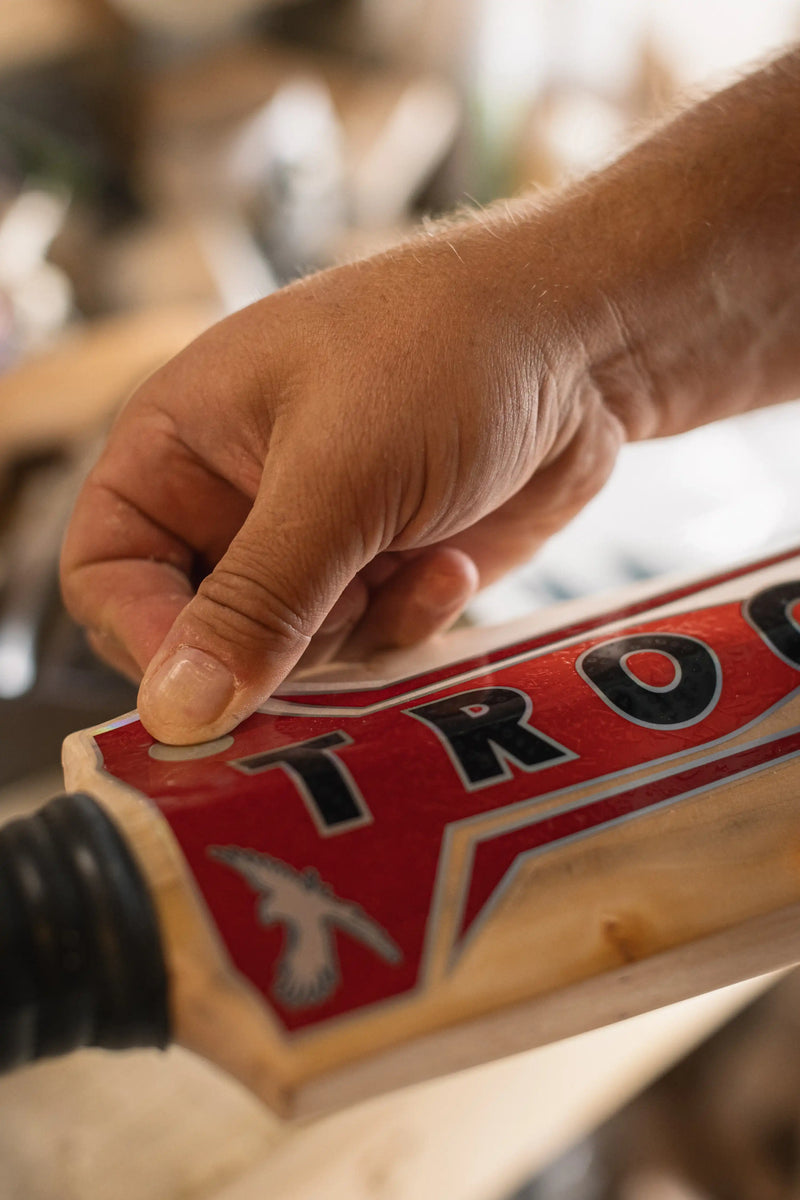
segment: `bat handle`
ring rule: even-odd
[[[79,793],[57,797],[33,815],[13,820],[0,828],[0,1071],[6,1071],[43,1057],[61,1054],[84,1045],[119,1049],[135,1046],[165,1046],[169,1039],[168,984],[156,911],[141,871],[115,824],[91,797]]]

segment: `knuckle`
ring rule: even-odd
[[[313,622],[300,611],[300,606],[289,602],[270,584],[259,579],[252,573],[237,567],[219,566],[201,582],[197,595],[202,605],[197,615],[213,630],[214,634],[245,649],[282,651],[309,643],[313,630]]]
[[[85,627],[91,627],[97,624],[99,619],[100,604],[95,589],[92,585],[94,571],[89,567],[61,561],[59,576],[60,592],[64,607],[71,618],[78,624]]]
[[[552,487],[554,496],[572,508],[582,507],[596,495],[611,474],[621,442],[618,422],[599,406],[590,410],[558,458],[546,469],[545,474]]]
[[[616,419],[603,412],[597,414],[594,421],[585,433],[578,451],[573,457],[573,486],[576,496],[584,502],[588,502],[600,489],[611,473],[621,444],[620,427]]]

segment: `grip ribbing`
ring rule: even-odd
[[[115,824],[98,804],[85,794],[61,795],[29,817],[15,819],[0,828],[0,1072],[43,1057],[62,1054],[82,1046],[108,1047],[165,1046],[169,1038],[167,979],[157,915],[142,873]]]

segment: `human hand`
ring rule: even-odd
[[[425,639],[452,622],[474,591],[525,559],[591,497],[607,478],[624,431],[584,372],[585,352],[572,322],[552,311],[531,340],[509,282],[517,252],[498,252],[498,233],[486,220],[419,239],[385,256],[313,276],[218,323],[146,382],[126,405],[79,499],[63,550],[62,578],[65,601],[100,653],[142,683],[138,703],[144,725],[160,740],[184,744],[222,735],[262,703],[296,664],[356,656]]]
[[[545,203],[523,201],[417,239],[382,257],[312,276],[213,327],[142,386],[119,417],[104,454],[84,486],[65,543],[62,568],[64,599],[102,654],[142,681],[138,705],[146,727],[161,740],[183,743],[220,736],[253,711],[301,660],[362,655],[429,636],[452,621],[473,590],[527,557],[594,494],[607,476],[623,439],[671,434],[745,409],[794,397],[800,384],[798,242],[800,50],[796,49],[666,124],[605,170]]]

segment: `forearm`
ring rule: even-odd
[[[586,354],[577,389],[597,388],[633,439],[670,434],[747,409],[800,396],[800,120],[800,51],[796,51],[675,118],[608,168],[545,205],[521,203],[488,219],[488,231],[501,238],[506,286],[516,294],[519,317],[532,343],[540,330],[571,326]]]

